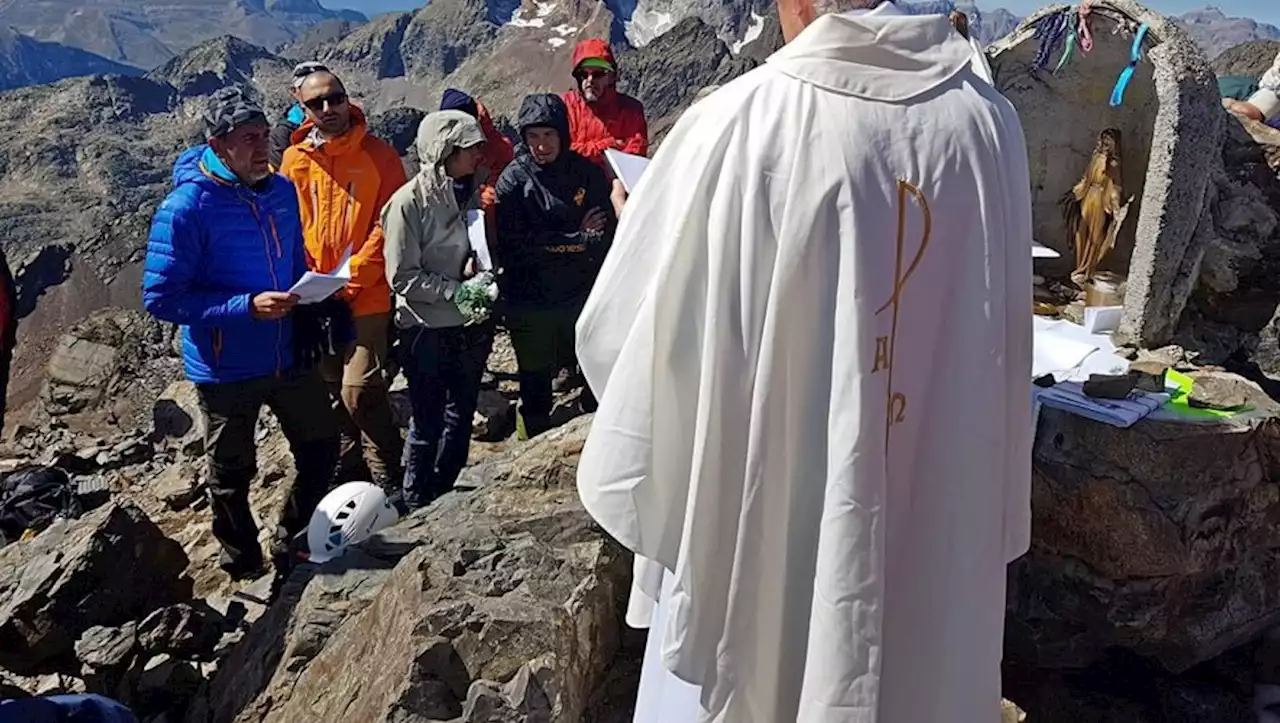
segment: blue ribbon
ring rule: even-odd
[[[1125,92],[1129,83],[1133,76],[1142,57],[1142,45],[1149,28],[1144,22],[1138,29],[1133,42],[1130,61],[1122,71],[1117,81],[1111,97],[1110,103],[1111,107],[1119,107],[1123,102]]]

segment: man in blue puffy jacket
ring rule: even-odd
[[[143,284],[144,306],[155,317],[181,325],[185,374],[196,385],[205,424],[205,447],[209,463],[214,535],[223,547],[221,567],[238,580],[265,573],[258,532],[248,501],[249,484],[256,474],[255,425],[264,404],[275,412],[294,455],[297,475],[276,534],[281,543],[301,531],[330,483],[337,455],[337,428],[322,381],[295,360],[295,296],[287,292],[307,269],[297,196],[291,183],[270,171],[268,156],[268,122],[261,109],[235,88],[225,88],[214,95],[205,119],[208,142],[182,152],[174,168],[174,188],[156,212],[149,238]]]
[[[57,695],[44,697],[24,698],[0,701],[0,723],[137,723],[137,719],[130,710],[118,702],[99,695]]]

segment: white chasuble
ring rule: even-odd
[[[1006,563],[1029,545],[1031,310],[1030,188],[1023,132],[1011,104],[971,70],[972,49],[943,16],[822,16],[767,63],[695,104],[671,131],[628,201],[616,239],[578,325],[578,359],[601,403],[580,462],[578,485],[584,505],[603,527],[638,556],[630,621],[644,626],[661,600],[646,679],[670,675],[678,682],[640,700],[640,721],[668,696],[685,713],[662,717],[663,723],[985,723],[998,720]]]

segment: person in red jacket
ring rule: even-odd
[[[491,255],[497,256],[500,252],[497,231],[495,206],[497,202],[496,188],[498,179],[505,168],[514,159],[514,148],[512,142],[497,129],[487,109],[476,99],[461,90],[450,88],[444,91],[439,110],[459,110],[477,119],[485,136],[485,141],[481,166],[489,172],[486,177],[479,180],[480,206],[485,215],[487,238]]]
[[[581,42],[576,48],[572,60],[577,88],[564,94],[563,99],[568,109],[573,150],[593,162],[604,165],[604,151],[611,148],[635,155],[648,156],[648,132],[642,104],[638,100],[616,91],[617,65],[608,43],[600,39],[589,39]]]

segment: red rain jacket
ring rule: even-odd
[[[611,88],[599,102],[587,103],[578,89],[564,93],[563,99],[568,109],[572,149],[595,163],[605,165],[603,152],[610,148],[640,156],[648,156],[648,131],[642,103]],[[574,70],[585,60],[594,58],[605,60],[616,68],[616,62],[608,43],[601,39],[586,39],[576,47],[572,61]]]
[[[496,128],[488,111],[480,101],[476,99],[477,117],[486,139],[484,154],[484,161],[489,171],[489,176],[482,183],[480,189],[481,208],[485,215],[487,235],[491,245],[491,252],[497,253],[496,249],[500,244],[497,234],[496,205],[497,199],[496,188],[498,180],[506,166],[514,159],[514,150],[511,141]]]

